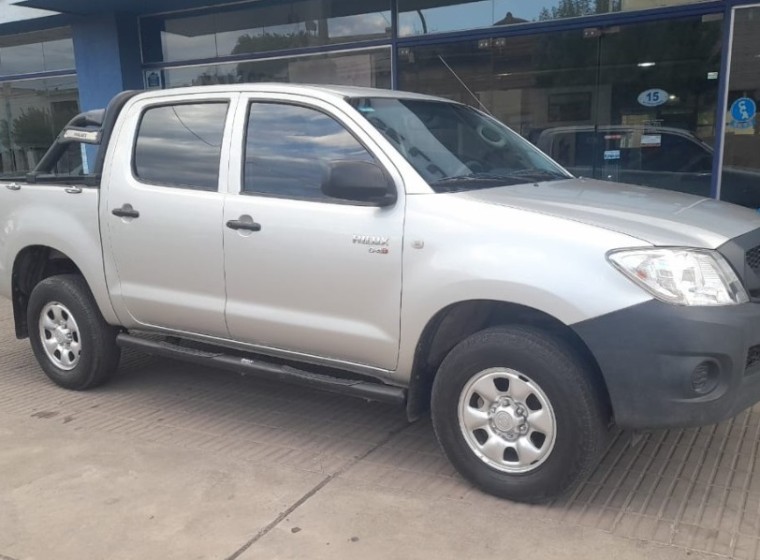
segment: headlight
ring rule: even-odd
[[[609,261],[628,277],[652,294],[657,299],[672,304],[696,306],[710,306],[739,304],[749,301],[746,291],[730,265],[718,252],[707,250],[670,248],[666,249],[651,248],[613,251],[608,254]]]

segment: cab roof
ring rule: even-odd
[[[139,95],[149,97],[156,96],[202,94],[206,93],[249,92],[302,94],[318,97],[331,97],[343,99],[361,97],[376,97],[427,100],[434,101],[449,101],[442,98],[423,94],[393,90],[353,86],[300,84],[267,82],[263,83],[229,84],[184,87],[161,90],[150,90]]]

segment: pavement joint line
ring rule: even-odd
[[[649,458],[645,465],[640,471],[623,504],[620,508],[616,516],[610,529],[610,532],[614,532],[618,527],[622,519],[629,511],[629,507],[640,488],[645,478],[650,472],[650,468],[657,457],[665,442],[667,437],[667,432],[661,432],[659,440],[656,445],[656,450],[650,454]],[[647,439],[638,451],[631,464],[635,463],[641,455],[645,447],[651,440]],[[667,462],[664,462],[661,468],[661,473],[665,468]],[[671,449],[671,454],[675,449],[674,445]],[[649,498],[651,492],[646,492]]]
[[[673,457],[676,451],[683,440],[686,433],[682,428],[678,433],[675,443],[671,444],[668,454],[656,474],[656,480],[637,513],[639,516],[634,527],[631,531],[632,535],[636,535],[642,521],[646,515],[645,512],[654,498],[659,484],[665,477],[665,472],[670,465]],[[674,481],[669,486],[665,497],[662,503],[666,503],[672,493],[672,488],[676,483],[678,477],[674,477]],[[696,434],[692,439],[692,443],[696,439]],[[683,465],[679,472],[679,476],[683,469]],[[659,525],[659,516],[656,521]],[[690,443],[689,448],[693,445]],[[658,508],[658,516],[660,510]]]
[[[339,470],[327,476],[280,514],[272,521],[260,530],[248,541],[231,555],[225,558],[225,560],[236,560],[252,546],[271,531],[291,514],[315,495],[333,480],[344,474],[357,464],[388,443],[398,435],[414,424],[408,423],[392,431],[384,438],[374,446],[360,455],[355,457],[349,461]],[[0,555],[0,560],[15,560],[5,558]]]
[[[730,421],[724,437],[722,439],[719,454],[714,460],[710,474],[702,494],[697,511],[694,518],[693,524],[698,526],[702,523],[707,505],[708,500],[715,486],[715,481],[718,475],[723,460],[726,455],[726,448],[738,417],[734,417]],[[688,546],[693,546],[697,531],[693,531],[690,536]],[[745,431],[750,416],[746,415],[744,423]],[[738,460],[738,454],[734,453],[734,461]],[[734,471],[735,465],[730,466],[730,472]],[[731,480],[726,483],[730,486]],[[712,550],[712,544],[710,548],[708,552]]]
[[[578,520],[585,514],[591,504],[595,499],[626,453],[631,444],[630,440],[624,441],[625,437],[629,439],[630,435],[624,435],[624,432],[619,432],[617,438],[610,446],[602,459],[606,458],[611,454],[615,444],[620,441],[620,448],[611,465],[607,466],[603,477],[596,485],[591,495],[586,500],[577,516]],[[564,505],[564,511],[562,517],[563,521],[571,512],[571,507],[574,505],[571,501]],[[601,462],[597,467],[597,469],[603,468]],[[574,498],[580,495],[580,489],[578,489],[578,494]],[[646,442],[638,442],[641,445]]]
[[[730,466],[730,471],[726,486],[722,491],[723,494],[717,514],[720,516],[714,522],[716,527],[721,528],[726,512],[729,496],[733,490],[733,483],[737,473],[737,466],[740,456],[739,450],[740,444],[734,451]],[[749,422],[751,414],[748,410],[744,415],[744,421],[741,430],[741,441],[745,441],[749,427]],[[743,516],[744,504],[746,501],[746,495],[743,495],[741,507],[737,509],[736,519],[738,527]],[[714,552],[715,546],[717,545],[719,536],[717,535],[711,542],[708,552]],[[700,515],[697,521],[701,524],[704,519],[706,507],[700,511]],[[695,535],[691,535],[690,546],[694,546]],[[730,430],[726,439],[729,439],[731,432]],[[747,487],[749,481],[750,475],[747,478]]]
[[[698,485],[699,477],[706,463],[707,457],[710,453],[712,443],[719,429],[719,425],[714,425],[709,428],[709,433],[708,440],[698,460],[694,471],[689,478],[688,486],[685,495],[681,498],[681,502],[674,518],[670,524],[670,535],[667,544],[671,545],[675,544],[675,539],[678,533],[679,525],[683,522],[683,518],[689,502],[692,498],[693,491]],[[705,433],[706,428],[700,428],[699,433]]]

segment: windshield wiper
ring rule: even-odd
[[[465,175],[445,177],[428,183],[437,191],[445,190],[447,192],[453,192],[483,188],[491,188],[501,186],[508,184],[514,185],[526,182],[524,178],[513,177],[483,173],[474,173]]]
[[[527,179],[532,179],[536,180],[540,178],[554,180],[565,179],[569,179],[570,177],[558,172],[554,172],[545,170],[522,170],[518,171],[505,173],[499,173],[479,172],[456,176],[446,177],[434,181],[430,184],[434,186],[455,183],[490,182],[509,182],[515,184],[523,183]]]
[[[547,180],[561,180],[573,178],[572,177],[561,172],[555,171],[536,169],[527,169],[519,171],[511,172],[508,175],[512,177],[533,178]]]
[[[444,190],[448,192],[454,192],[482,188],[488,188],[517,185],[535,181],[550,181],[570,179],[571,177],[561,173],[544,170],[523,170],[507,173],[496,173],[480,172],[457,176],[446,177],[430,182],[430,186],[437,190]]]

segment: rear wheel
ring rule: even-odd
[[[584,364],[561,342],[538,330],[521,327],[496,327],[474,334],[455,347],[445,359],[435,379],[432,397],[433,424],[441,446],[452,463],[464,477],[490,494],[519,501],[536,502],[548,500],[569,490],[593,468],[607,440],[605,410],[599,389]]]
[[[27,314],[32,349],[39,364],[48,377],[61,387],[77,390],[89,389],[106,382],[118,366],[120,351],[115,341],[117,329],[106,323],[84,279],[77,275],[60,275],[47,278],[37,285],[30,296]]]

